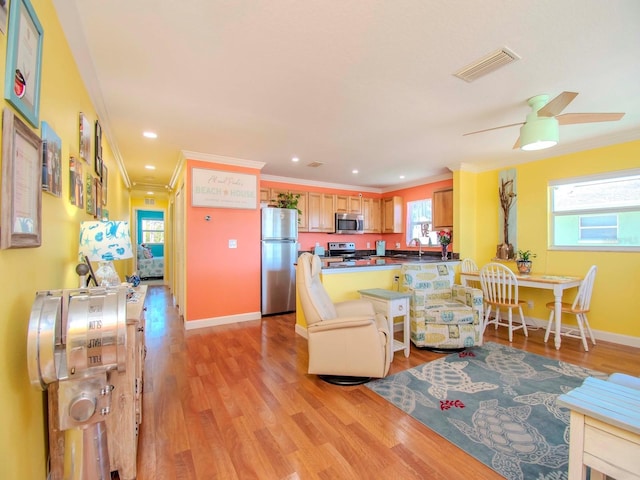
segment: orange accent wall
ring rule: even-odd
[[[256,169],[192,160],[187,160],[187,186],[186,191],[188,196],[186,212],[186,266],[188,283],[186,292],[188,309],[186,321],[201,320],[256,312],[260,313],[260,210],[215,208],[191,206],[192,167],[235,172],[255,175],[259,178],[260,171]],[[229,248],[229,242],[232,238],[237,241],[237,248],[233,249]],[[205,219],[206,215],[211,217],[210,222]]]

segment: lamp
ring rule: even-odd
[[[120,284],[120,280],[113,266],[112,260],[128,259],[133,257],[130,235],[129,222],[117,221],[90,221],[81,223],[79,242],[79,255],[88,262],[91,271],[90,261],[98,261],[100,265],[95,272],[95,281],[102,286],[112,286]]]
[[[552,147],[558,143],[559,137],[559,131],[558,122],[555,117],[538,117],[535,112],[533,115],[529,114],[526,122],[520,129],[520,137],[521,149],[527,151],[539,150]]]

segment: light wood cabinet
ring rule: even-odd
[[[449,228],[453,227],[453,189],[447,189],[433,192],[432,204],[433,212],[433,229]]]
[[[382,198],[382,214],[383,220],[382,233],[403,233],[402,217],[403,205],[402,197],[396,196],[392,196],[394,197]]]
[[[364,222],[364,233],[381,233],[381,201],[377,198],[366,198],[365,196],[362,200],[362,211]]]
[[[262,203],[270,203],[271,196],[270,195],[270,189],[268,188],[260,188],[259,195],[259,202]]]
[[[308,192],[308,232],[335,232],[335,195],[313,192]]]
[[[336,212],[362,214],[362,197],[358,196],[336,195]]]

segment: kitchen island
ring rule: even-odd
[[[434,256],[409,256],[403,257],[372,257],[368,259],[337,261],[331,259],[323,258],[323,265],[321,275],[321,279],[324,287],[333,302],[358,299],[360,298],[359,290],[376,289],[398,290],[401,282],[400,273],[402,264],[417,263],[446,263],[455,268],[460,260],[449,260],[445,262]],[[306,320],[298,299],[296,305],[296,332],[306,338]]]

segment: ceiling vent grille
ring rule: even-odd
[[[144,199],[144,203],[145,205],[149,205],[151,206],[155,205],[155,199],[151,198],[146,198]]]
[[[325,164],[323,162],[319,162],[315,161],[310,163],[307,165],[309,167],[316,168],[321,166]]]
[[[469,83],[502,67],[519,59],[519,56],[505,47],[493,52],[471,64],[466,66],[453,74],[455,76]]]

